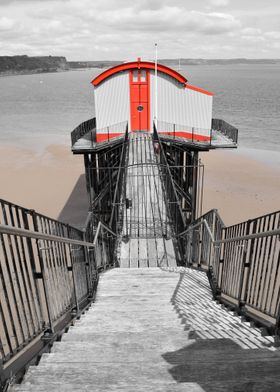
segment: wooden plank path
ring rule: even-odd
[[[212,295],[204,272],[180,268],[150,268],[122,269],[118,268],[103,273],[100,278],[96,301],[74,326],[64,335],[61,342],[55,343],[50,354],[44,354],[38,366],[30,367],[22,384],[14,387],[14,391],[27,392],[31,391],[46,392],[82,391],[173,392],[179,391],[194,392],[280,392],[280,353],[272,344],[272,338],[262,337],[260,331],[241,320],[212,300]]]
[[[165,198],[156,157],[153,146],[151,134],[143,132],[134,132],[129,135],[128,162],[128,166],[126,176],[126,197],[131,203],[131,207],[125,210],[123,224],[122,237],[129,237],[129,241],[122,241],[119,250],[119,261],[120,267],[145,267],[168,266],[176,266],[176,259],[172,240],[167,238],[171,231],[168,221]]]

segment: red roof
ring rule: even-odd
[[[93,79],[91,83],[95,86],[99,85],[99,84],[112,75],[122,71],[134,69],[155,69],[155,63],[146,61],[140,61],[139,59],[139,61],[124,63],[113,67],[105,71],[99,75],[94,79]],[[187,79],[182,75],[176,71],[166,66],[159,64],[158,64],[157,68],[159,72],[162,72],[172,77],[178,81],[179,82],[185,85],[187,83]]]
[[[91,83],[95,86],[97,86],[105,80],[111,76],[118,73],[126,70],[139,69],[150,69],[155,70],[155,62],[142,61],[139,59],[138,61],[132,62],[123,63],[106,70],[93,79]],[[207,95],[213,96],[214,93],[202,89],[198,87],[192,86],[186,83],[189,81],[182,75],[176,71],[162,64],[158,64],[157,67],[158,71],[166,74],[172,77],[176,80],[184,85],[188,89],[200,92]]]

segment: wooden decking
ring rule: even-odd
[[[55,343],[50,354],[44,354],[38,366],[31,367],[20,386],[13,387],[15,391],[27,392],[31,391],[42,392],[86,391],[169,392],[177,391],[196,392],[280,392],[280,352],[272,345],[272,338],[262,337],[260,331],[241,321],[239,317],[223,308],[213,300],[206,276],[203,272],[181,268],[164,268],[122,269],[118,268],[106,272],[101,276],[96,301],[89,310],[63,337],[61,342]]]
[[[151,134],[144,132],[134,132],[129,135],[129,142],[125,192],[127,201],[129,200],[131,207],[126,209],[124,215],[122,235],[122,240],[119,251],[119,261],[120,267],[146,267],[169,266],[176,266],[176,260],[175,253],[171,237],[171,228],[168,220],[168,216],[161,179],[161,175],[153,145]]]

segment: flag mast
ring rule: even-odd
[[[157,50],[157,43],[155,43],[155,106],[154,111],[155,109],[154,116],[154,121],[156,129],[157,129],[158,123],[158,93],[157,88],[158,90],[157,79],[157,73],[158,69],[157,64],[158,59],[157,58],[158,55]]]

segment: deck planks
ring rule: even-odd
[[[124,237],[129,238],[128,242],[121,241],[119,252],[119,264],[121,268],[134,267],[137,265],[136,259],[138,256],[138,265],[141,267],[172,266],[176,266],[176,260],[172,240],[167,238],[166,232],[171,230],[167,223],[167,212],[161,179],[151,135],[146,132],[134,132],[129,135],[128,160],[128,165],[126,175],[126,196],[131,202],[131,207],[126,210],[124,216],[122,235]]]

